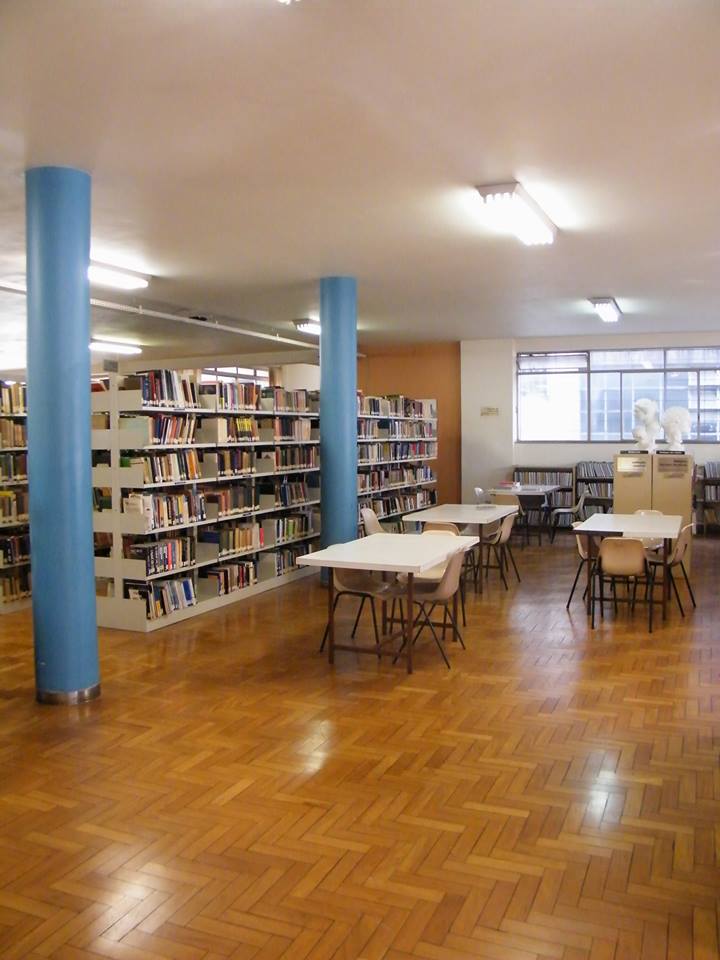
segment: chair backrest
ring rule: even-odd
[[[436,588],[433,592],[431,598],[426,595],[422,600],[429,600],[437,602],[442,602],[451,599],[455,594],[459,588],[465,554],[465,550],[460,550],[449,557],[444,573]]]
[[[379,581],[374,581],[373,575],[370,571],[348,568],[334,568],[333,573],[335,589],[339,591],[352,591],[360,593],[379,587]]]
[[[634,511],[634,515],[648,516],[653,515],[660,516],[664,516],[663,511],[651,509],[638,509]]]
[[[444,533],[459,536],[460,534],[458,526],[452,522],[434,521],[425,523],[423,527],[423,534],[432,533]]]
[[[574,509],[577,514],[583,511],[588,494],[587,486],[586,488],[585,486],[576,504]]]
[[[363,508],[361,511],[361,516],[363,523],[365,532],[368,536],[373,534],[385,532],[377,516],[373,510],[369,508]]]
[[[671,557],[669,561],[671,565],[678,565],[683,561],[691,542],[694,525],[691,523],[686,525],[682,528],[678,537]]]
[[[507,542],[510,538],[515,520],[517,515],[515,514],[509,514],[501,520],[500,532],[498,540],[499,545]]]
[[[599,551],[599,559],[602,571],[605,575],[616,576],[642,576],[646,569],[645,548],[641,539],[618,537],[607,537],[602,540]]]

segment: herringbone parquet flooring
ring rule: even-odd
[[[576,560],[569,537],[547,550],[517,551],[524,580],[506,593],[494,581],[484,599],[468,598],[467,652],[452,647],[449,672],[430,645],[418,653],[415,675],[370,658],[340,653],[335,671],[315,652],[324,622],[324,593],[308,581],[151,637],[105,631],[101,639],[104,697],[79,711],[34,704],[28,615],[0,619],[0,956],[5,960],[360,960],[466,960],[710,960],[718,957],[717,907],[720,841],[720,601],[717,590],[719,542],[699,540],[694,556],[700,608],[682,623],[675,609],[669,622],[648,637],[641,611],[632,625],[622,616],[590,635],[580,602],[566,615],[564,603]]]

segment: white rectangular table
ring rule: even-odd
[[[591,557],[591,540],[593,536],[621,536],[640,539],[663,540],[663,563],[662,608],[663,619],[666,619],[670,585],[667,567],[670,551],[671,541],[678,538],[682,524],[682,517],[677,515],[635,514],[612,514],[596,513],[574,528],[574,533],[578,535],[586,535],[588,556]],[[591,562],[587,563],[587,610],[590,611],[591,569]]]
[[[429,522],[444,522],[451,523],[461,526],[476,526],[478,531],[480,576],[475,581],[478,592],[482,595],[483,589],[483,578],[482,574],[484,559],[484,527],[497,523],[509,515],[517,512],[517,507],[510,505],[480,504],[443,504],[403,516],[403,523],[415,522],[423,524]]]
[[[460,551],[465,552],[478,544],[478,537],[456,536],[451,534],[422,537],[412,534],[375,534],[361,539],[331,546],[298,559],[299,565],[333,569],[339,568],[407,574],[406,588],[407,612],[405,627],[404,654],[407,660],[407,672],[412,674],[412,650],[414,586],[414,576],[448,560],[450,556]],[[378,648],[335,644],[334,625],[334,579],[332,574],[329,578],[328,603],[328,658],[330,664],[334,663],[335,650],[378,654]]]
[[[543,508],[548,496],[562,489],[561,485],[545,484],[520,484],[516,486],[499,487],[489,490],[489,495],[496,495],[511,494],[518,497],[525,510],[538,510],[538,544],[541,545],[543,513],[548,520],[550,515]],[[529,542],[529,529],[527,525],[528,521],[526,516],[526,542]]]

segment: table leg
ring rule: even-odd
[[[662,616],[663,620],[667,620],[667,611],[670,585],[669,580],[669,568],[668,564],[669,554],[669,547],[670,541],[664,538],[663,543],[663,572],[662,595]]]
[[[334,570],[330,568],[328,582],[328,660],[330,665],[334,664],[335,629],[334,628]]]
[[[591,535],[586,535],[586,552],[588,558],[586,562],[586,585],[587,589],[586,594],[586,611],[588,615],[591,613],[591,599],[592,577],[592,563],[591,548],[592,540]]]
[[[405,642],[407,658],[407,671],[409,675],[413,672],[412,663],[412,655],[414,627],[414,611],[413,607],[414,603],[413,595],[414,587],[414,573],[408,573],[407,578],[407,604],[405,634]]]
[[[387,610],[387,601],[383,599],[382,604],[382,632],[383,638],[387,633],[387,625],[388,621]]]

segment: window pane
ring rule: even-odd
[[[663,411],[663,372],[644,372],[642,373],[624,373],[622,379],[623,439],[633,439],[634,413],[633,408],[638,399],[649,399],[656,402],[659,414]]]
[[[720,370],[700,371],[700,434],[698,439],[701,441],[710,442],[720,441]]]
[[[684,408],[689,411],[692,423],[689,439],[697,439],[698,385],[698,372],[690,372],[668,371],[666,375],[665,398],[664,409],[675,406]]]
[[[587,369],[587,353],[549,353],[547,354],[517,354],[518,371],[578,371]]]
[[[624,370],[663,369],[664,361],[663,350],[657,349],[590,351],[590,366],[592,370]]]
[[[715,366],[720,367],[720,348],[692,348],[688,349],[667,349],[667,367],[711,367]]]
[[[523,441],[538,440],[587,440],[587,374],[564,373],[560,374],[526,374],[518,376],[518,439]]]
[[[621,439],[621,396],[620,373],[601,373],[591,373],[591,440],[600,441],[615,441]]]

